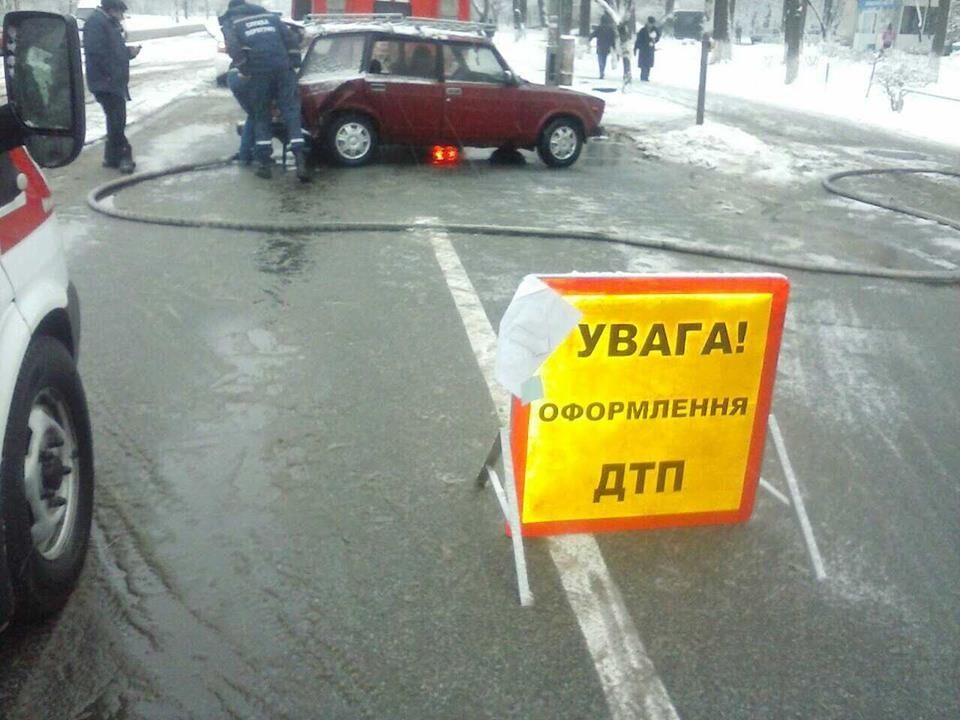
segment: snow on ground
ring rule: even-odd
[[[915,137],[960,146],[960,55],[942,58],[938,84],[922,87],[924,91],[957,98],[958,102],[907,94],[903,112],[892,112],[886,92],[875,82],[866,94],[872,69],[867,55],[860,60],[842,52],[831,58],[817,46],[804,48],[799,79],[790,86],[784,85],[783,48],[778,44],[734,45],[732,61],[709,65],[707,87],[707,111],[711,93],[735,96],[768,104],[842,119]],[[696,89],[699,81],[700,43],[666,38],[658,48],[651,86],[637,82],[625,92],[619,91],[620,68],[607,69],[606,80],[600,81],[593,49],[579,45],[575,66],[575,89],[591,92],[608,101],[604,124],[641,128],[653,121],[691,116],[691,110],[651,96],[649,92],[659,86]],[[535,82],[543,82],[545,61],[545,40],[542,31],[530,31],[524,40],[517,41],[508,30],[496,35],[496,43],[510,63],[523,76]]]
[[[748,175],[773,183],[790,183],[803,168],[797,167],[801,162],[796,156],[781,148],[775,147],[736,127],[709,121],[702,126],[693,125],[687,128],[646,135],[637,142],[647,158],[664,158],[731,174]]]
[[[213,84],[213,63],[216,52],[216,41],[205,32],[189,35],[142,41],[142,52],[131,62],[131,98],[127,106],[128,124],[132,124],[164,107],[177,98],[201,86]],[[105,135],[105,118],[99,105],[89,96],[86,107],[87,123],[87,142],[93,142]]]
[[[127,32],[149,30],[171,27],[183,24],[189,25],[198,24],[205,24],[208,20],[202,16],[197,16],[186,18],[175,19],[167,15],[153,15],[137,14],[131,15],[127,14],[124,19],[123,24]]]

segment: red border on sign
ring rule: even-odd
[[[522,523],[530,405],[523,405],[517,397],[512,397],[511,440],[516,488],[521,520],[521,534],[525,536],[540,536],[570,533],[597,532],[738,523],[746,521],[752,513],[760,472],[789,290],[789,280],[781,275],[730,275],[612,276],[537,276],[547,285],[562,295],[582,293],[628,294],[715,293],[770,293],[772,297],[768,333],[742,495],[737,510],[650,516]]]

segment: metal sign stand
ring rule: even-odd
[[[517,577],[520,602],[522,607],[532,607],[535,600],[530,589],[520,523],[509,429],[501,429],[496,438],[477,479],[477,487],[484,488],[489,480],[492,485],[504,517],[510,529]],[[497,470],[498,460],[503,473],[502,482]]]

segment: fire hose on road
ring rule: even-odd
[[[372,221],[364,222],[282,222],[235,221],[212,218],[192,218],[146,214],[110,207],[105,201],[124,189],[149,181],[184,173],[211,170],[228,165],[232,160],[226,158],[211,161],[178,165],[166,169],[140,173],[101,184],[89,192],[87,200],[92,209],[107,216],[129,221],[175,227],[269,233],[408,232],[418,230],[436,230],[457,234],[575,240],[615,244],[653,250],[715,258],[782,269],[827,274],[907,281],[943,285],[960,284],[960,270],[919,271],[856,265],[835,265],[713,246],[708,244],[680,240],[628,237],[620,233],[583,229],[558,229],[535,227],[435,222],[424,223]],[[960,221],[921,211],[903,207],[838,187],[837,181],[849,177],[895,173],[905,174],[914,173],[939,174],[960,178],[960,171],[921,168],[896,168],[843,171],[824,178],[823,185],[831,193],[893,211],[936,222],[960,231]]]

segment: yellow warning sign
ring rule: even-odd
[[[783,276],[540,276],[540,280],[581,313],[576,326],[545,360],[538,371],[543,396],[528,405],[514,399],[511,433],[521,524],[524,535],[734,522],[749,518],[757,484],[789,286]]]

